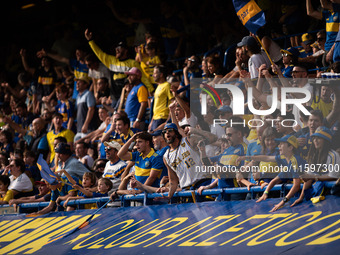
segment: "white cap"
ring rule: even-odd
[[[121,146],[118,142],[112,141],[110,142],[104,142],[104,146],[106,146],[116,149],[118,152],[121,148]]]

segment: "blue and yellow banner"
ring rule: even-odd
[[[40,154],[38,159],[37,161],[37,165],[40,171],[41,175],[41,177],[45,180],[50,184],[54,185],[58,183],[58,179],[54,172],[52,172],[47,163],[43,158],[43,156],[44,155]]]
[[[89,210],[81,210],[66,212],[55,212],[34,218],[27,218],[23,215],[10,215],[0,216],[0,254],[34,254],[51,255],[70,254],[74,255],[121,254],[128,255],[143,254],[179,254],[212,255],[231,254],[244,255],[283,254],[287,255],[306,254],[335,254],[340,248],[340,198],[328,195],[326,199],[317,204],[307,201],[293,207],[288,203],[278,211],[274,213],[269,212],[281,199],[268,199],[259,203],[252,200],[221,202],[212,202],[115,208],[106,208],[95,214],[90,224],[68,236],[51,243],[59,235],[64,234],[83,223],[93,211]]]
[[[266,24],[264,12],[261,10],[254,0],[233,0],[233,2],[235,9],[237,15],[242,23],[248,30],[254,34],[258,31],[258,29]]]

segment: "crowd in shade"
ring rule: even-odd
[[[339,23],[340,1],[319,0],[293,1],[256,1],[265,14],[266,23],[254,34],[246,30],[238,19],[231,1],[203,1],[200,6],[192,1],[152,1],[144,6],[126,4],[108,0],[97,4],[94,9],[88,1],[82,6],[65,6],[65,11],[74,14],[46,27],[39,25],[44,35],[26,36],[23,43],[13,42],[13,51],[1,52],[8,57],[1,65],[0,90],[1,119],[0,144],[0,204],[18,205],[29,202],[49,202],[48,206],[35,213],[43,214],[58,210],[72,211],[80,208],[68,203],[78,199],[107,197],[116,202],[122,195],[136,195],[144,192],[167,194],[154,203],[179,202],[192,202],[191,199],[172,198],[177,191],[194,190],[205,201],[222,201],[221,195],[205,196],[203,190],[259,186],[263,191],[257,194],[256,203],[272,197],[280,197],[280,193],[272,190],[276,184],[289,183],[293,186],[271,211],[276,211],[292,199],[291,206],[332,193],[337,194],[337,185],[328,190],[324,182],[340,180],[340,85],[328,82],[316,84],[315,80],[322,77],[324,73],[340,73]],[[283,110],[281,104],[273,105],[284,95],[293,102],[300,102],[303,96],[289,88],[299,88],[309,92],[312,97],[300,104],[289,104]],[[43,178],[38,158],[43,160],[57,177],[55,183]],[[229,200],[245,200],[254,199],[251,192],[229,195]],[[234,90],[241,91],[245,102],[240,105]],[[209,174],[207,169],[228,169],[220,174]],[[100,19],[90,19],[91,10],[102,14]],[[79,209],[97,209],[96,204],[86,204]],[[235,89],[222,89],[220,84],[227,84]],[[251,89],[253,94],[250,101],[247,92]],[[150,3],[153,7],[152,12],[146,8]],[[245,114],[234,114],[237,109]]]

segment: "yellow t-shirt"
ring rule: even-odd
[[[169,114],[169,108],[170,101],[174,98],[171,91],[170,90],[170,83],[166,82],[165,82],[158,85],[155,91],[154,98],[153,119],[157,120],[158,119],[167,119]]]
[[[73,142],[74,138],[75,135],[73,131],[67,129],[63,129],[62,131],[57,134],[54,133],[54,130],[49,131],[47,134],[47,139],[49,146],[51,154],[50,158],[50,162],[48,163],[51,163],[55,156],[54,143],[54,139],[57,137],[65,137],[68,143],[71,142]]]
[[[155,82],[152,75],[153,75],[154,66],[162,64],[160,59],[157,55],[153,57],[145,57],[142,59],[141,66],[142,71],[144,74],[149,80],[152,84],[155,84]]]
[[[12,199],[14,198],[14,195],[12,190],[7,190],[6,194],[5,195],[1,194],[0,195],[0,201],[6,201],[7,203]]]
[[[311,106],[314,110],[320,110],[322,112],[323,116],[324,117],[325,117],[332,111],[333,105],[333,101],[329,102],[331,103],[325,103],[321,98],[320,101],[317,103],[316,103],[319,100],[317,96],[316,97],[316,102],[314,101],[313,102]]]

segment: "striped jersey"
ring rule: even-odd
[[[124,171],[126,168],[127,164],[123,161],[119,159],[117,162],[113,163],[112,164],[109,160],[106,164],[102,177],[110,179],[113,184],[113,188],[115,189],[118,188],[121,181],[121,176]]]
[[[191,147],[189,141],[184,137],[180,142],[179,146],[171,151],[170,147],[165,153],[163,157],[168,165],[177,175],[179,180],[179,184],[181,188],[189,186],[195,183],[196,181],[204,178],[204,174],[203,171],[196,171],[198,166],[198,170],[200,170],[201,163],[199,154]]]

